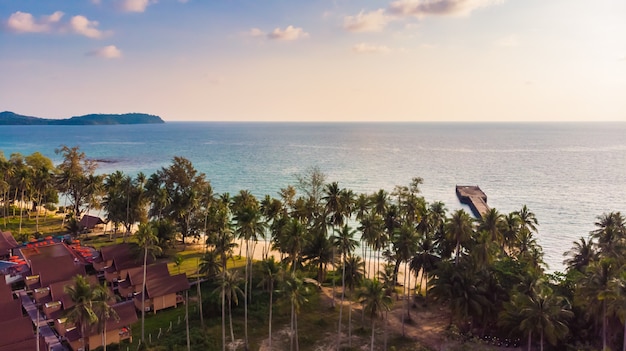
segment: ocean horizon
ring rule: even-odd
[[[423,177],[422,194],[428,202],[443,201],[450,212],[460,208],[469,209],[456,198],[455,185],[479,185],[488,196],[488,205],[504,213],[518,210],[525,204],[539,219],[538,241],[544,249],[545,259],[551,270],[562,270],[563,253],[571,247],[573,242],[593,230],[596,217],[606,212],[626,210],[626,123],[614,122],[591,123],[587,122],[556,123],[428,122],[169,122],[157,125],[72,126],[1,126],[0,131],[0,149],[7,158],[16,152],[26,155],[39,151],[57,164],[62,159],[53,151],[61,145],[78,146],[89,158],[99,160],[98,174],[119,170],[132,175],[142,171],[148,175],[169,164],[174,156],[187,157],[210,181],[216,193],[235,193],[245,188],[260,198],[265,195],[277,196],[279,189],[295,183],[295,176],[316,165],[326,174],[328,182],[335,181],[357,193],[371,193],[380,189],[391,191],[395,185],[407,185],[413,177]]]

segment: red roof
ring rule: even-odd
[[[88,215],[83,215],[79,223],[80,226],[88,229],[92,229],[97,225],[101,224],[105,224],[105,223],[100,217]]]
[[[11,232],[4,232],[0,231],[0,256],[8,255],[9,254],[9,250],[18,247],[19,245],[16,241]]]

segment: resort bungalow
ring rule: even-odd
[[[132,335],[130,325],[134,323],[138,320],[136,311],[131,300],[113,305],[112,308],[116,313],[118,318],[110,317],[106,322],[105,331],[104,335],[94,326],[89,330],[88,341],[89,346],[92,350],[98,347],[103,346],[105,341],[106,344],[119,343],[124,340],[128,340],[132,342]],[[55,328],[65,330],[63,334],[68,342],[72,350],[79,350],[83,344],[81,332],[78,328],[69,325],[65,326],[66,320],[63,318],[55,321]]]
[[[125,277],[118,281],[118,290],[120,295],[125,298],[131,298],[136,294],[141,292],[143,283],[143,266],[128,269]],[[166,263],[161,262],[146,266],[146,281],[150,281],[170,276],[170,274]]]
[[[0,351],[31,351],[37,349],[37,343],[39,343],[39,349],[42,350],[48,350],[47,349],[44,339],[40,336],[39,340],[37,340],[32,321],[27,317],[20,316],[20,317],[8,320],[4,319],[0,323]]]
[[[113,260],[116,256],[127,256],[131,254],[131,246],[127,243],[123,243],[121,244],[111,245],[102,247],[99,252],[99,256],[95,259],[93,264],[94,268],[98,271],[103,271],[112,264]]]
[[[83,230],[92,230],[95,228],[104,224],[106,224],[106,222],[99,217],[95,216],[87,215],[83,215],[79,223],[79,227]]]
[[[145,304],[145,311],[152,311],[155,313],[160,310],[171,307],[176,307],[178,303],[185,301],[179,293],[189,289],[189,283],[185,273],[172,276],[165,276],[153,279],[146,279]],[[142,310],[142,293],[140,293],[135,295],[134,300],[135,305],[138,310]]]
[[[123,279],[126,275],[128,270],[132,268],[142,266],[143,262],[143,256],[134,251],[129,244],[119,244],[106,247],[102,247],[100,251],[100,257],[94,261],[94,268],[99,271],[103,271],[105,280],[110,283],[115,283],[119,280]],[[151,257],[148,258],[148,264],[153,261]]]
[[[61,312],[74,306],[74,303],[65,291],[66,286],[72,286],[74,283],[74,279],[57,282],[51,284],[45,288],[35,289],[35,294],[37,297],[37,291],[43,289],[47,289],[48,295],[37,301],[42,304],[42,310],[48,319],[53,319],[58,317],[63,313]],[[91,286],[95,288],[99,283],[96,277],[92,275],[86,277]]]
[[[28,289],[45,288],[51,284],[57,282],[70,280],[77,275],[86,275],[85,266],[79,263],[76,258],[70,255],[66,255],[55,257],[37,255],[29,258],[31,273],[25,280],[26,285]],[[47,292],[40,292],[44,294]]]

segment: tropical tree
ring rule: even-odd
[[[341,341],[341,333],[342,317],[343,305],[345,294],[346,261],[348,256],[354,251],[358,242],[353,238],[356,230],[351,229],[348,225],[344,225],[341,230],[335,230],[335,233],[331,239],[334,245],[337,249],[340,255],[342,262],[342,291],[339,315],[337,345],[337,350],[339,350]]]
[[[222,275],[218,281],[218,286],[213,293],[219,293],[222,301],[223,343],[223,350],[227,349],[226,348],[224,329],[226,300],[228,303],[229,322],[230,328],[231,340],[233,344],[235,343],[233,326],[232,321],[232,304],[238,305],[238,297],[243,296],[243,292],[239,286],[241,279],[237,270],[229,271],[224,267],[222,271]]]
[[[405,315],[410,319],[409,300],[409,288],[407,283],[409,262],[416,250],[417,237],[417,233],[414,226],[405,222],[400,228],[395,231],[392,240],[393,247],[396,254],[396,273],[398,270],[399,264],[403,262],[404,264],[404,283],[403,285],[405,298],[406,313],[402,313],[402,332],[405,337]]]
[[[473,234],[473,221],[467,212],[461,209],[454,212],[447,222],[446,225],[446,235],[447,239],[455,243],[456,248],[455,251],[455,265],[459,264],[459,258],[461,251],[461,246],[470,240]]]
[[[383,312],[388,312],[392,304],[392,300],[386,289],[384,284],[376,279],[371,280],[365,280],[364,289],[359,294],[360,301],[363,305],[364,311],[367,313],[371,320],[371,334],[370,351],[374,351],[375,333],[376,329],[375,325],[376,319],[381,317]]]
[[[622,216],[620,212],[611,212],[597,217],[597,221],[594,223],[597,229],[591,232],[591,237],[596,240],[600,253],[605,257],[610,257],[619,258],[623,248],[624,248],[624,241],[626,241],[626,219]]]
[[[120,319],[117,313],[110,304],[111,300],[115,300],[109,295],[109,289],[104,285],[98,285],[92,290],[93,297],[92,304],[92,308],[98,319],[97,326],[98,331],[102,334],[102,343],[104,351],[106,351],[107,347],[106,333],[107,321],[112,318],[117,321]]]
[[[269,258],[261,261],[261,273],[263,278],[259,284],[259,286],[266,286],[269,292],[269,322],[268,320],[269,345],[268,349],[271,351],[272,349],[272,324],[273,304],[273,300],[274,284],[279,278],[282,272],[282,268],[280,264],[272,256]]]
[[[75,217],[80,218],[83,210],[83,206],[87,204],[92,195],[93,188],[95,188],[93,182],[101,181],[101,177],[93,177],[95,171],[97,167],[97,163],[87,158],[84,152],[80,151],[79,146],[69,147],[64,145],[54,151],[63,157],[63,161],[57,166],[59,173],[57,177],[57,186],[60,192],[66,195],[66,198],[70,201]]]
[[[156,232],[152,223],[144,223],[139,226],[138,231],[134,234],[140,248],[142,248],[144,252],[143,256],[143,268],[142,291],[142,312],[141,316],[142,322],[141,324],[142,328],[141,336],[142,343],[145,343],[145,305],[146,285],[147,265],[148,255],[156,256],[162,252],[161,248],[157,245],[158,241],[158,237],[156,236]]]
[[[94,309],[94,290],[90,285],[86,277],[81,275],[78,275],[73,278],[73,285],[68,285],[63,288],[65,292],[74,304],[72,308],[68,310],[66,315],[67,321],[75,325],[81,333],[81,345],[84,350],[89,350],[89,338],[88,331],[91,327],[93,325],[98,322],[98,316]]]
[[[347,258],[345,262],[345,285],[348,289],[351,296],[356,286],[360,286],[363,281],[365,274],[365,264],[361,258],[361,257],[350,254]],[[352,297],[350,296],[348,299],[349,304],[348,325],[348,337],[349,347],[351,347],[352,323]]]
[[[290,303],[291,307],[290,338],[290,351],[294,350],[299,351],[298,330],[298,315],[303,304],[309,301],[306,297],[308,290],[305,284],[306,280],[301,279],[296,273],[292,272],[286,275],[282,281],[282,292],[285,293],[287,298]]]
[[[575,270],[583,273],[586,267],[593,261],[597,259],[598,255],[595,249],[595,245],[592,239],[588,240],[581,236],[578,241],[573,242],[574,246],[570,250],[565,252],[564,255],[570,257],[563,261],[563,262],[567,267],[568,270]]]

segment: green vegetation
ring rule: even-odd
[[[4,220],[14,226],[18,218],[18,235],[27,231],[24,207],[51,202],[56,191],[65,194],[72,203],[66,228],[77,236],[73,221],[85,210],[102,205],[111,224],[122,229],[113,240],[133,240],[143,249],[143,257],[161,251],[159,259],[168,260],[171,273],[186,272],[193,282],[202,279],[201,289],[190,289],[189,334],[195,349],[224,351],[231,348],[257,350],[268,337],[274,350],[314,350],[321,346],[338,350],[355,350],[365,346],[371,350],[413,350],[439,347],[445,342],[452,342],[457,349],[489,349],[489,344],[519,345],[529,349],[613,350],[626,347],[626,222],[620,211],[599,215],[594,232],[580,239],[565,255],[566,272],[548,273],[538,241],[539,221],[526,206],[505,215],[493,208],[477,221],[462,209],[449,214],[442,202],[427,203],[420,193],[421,178],[415,178],[407,185],[397,186],[389,193],[382,189],[372,194],[356,194],[335,182],[327,183],[324,174],[315,168],[297,177],[297,185],[281,188],[278,197],[255,198],[247,189],[235,194],[214,194],[208,180],[185,158],[175,157],[171,164],[146,177],[143,173],[132,177],[119,172],[104,176],[95,175],[93,166],[78,148],[60,148],[64,161],[59,167],[51,170],[39,156],[2,158],[0,164],[3,170],[1,188]],[[144,327],[133,325],[134,349],[141,338],[150,350],[185,350],[188,336],[182,307],[145,316]],[[421,316],[435,314],[440,333],[430,336],[418,329]],[[251,259],[259,241],[270,241],[277,262],[267,258],[267,252],[256,262]],[[109,241],[108,236],[90,238],[95,247]],[[354,255],[360,244],[365,262]],[[138,225],[140,235],[127,236]],[[357,313],[364,304],[366,314]]]
[[[165,123],[160,117],[152,115],[140,113],[112,114],[92,114],[81,116],[76,116],[65,119],[49,119],[20,115],[8,111],[0,112],[0,125],[106,125],[129,124],[146,124]]]

